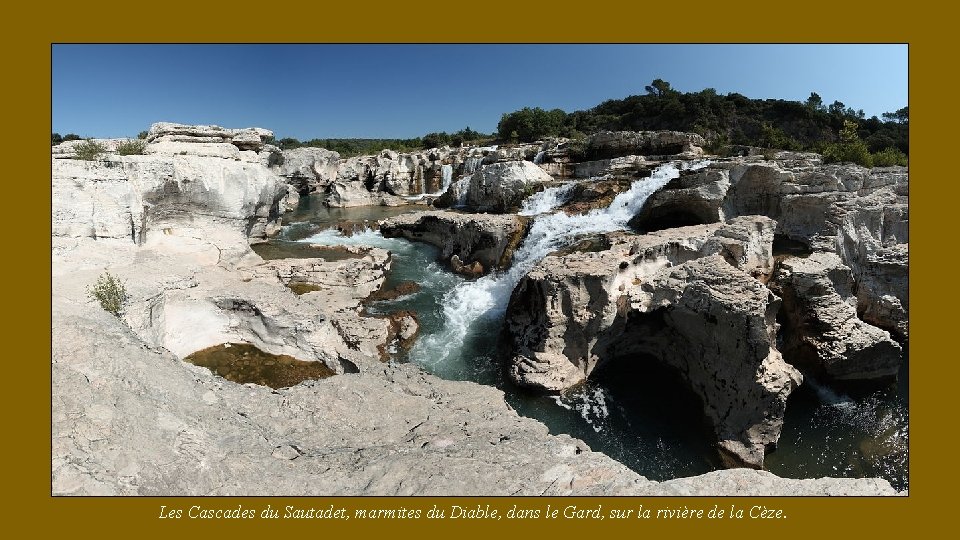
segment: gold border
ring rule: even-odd
[[[9,206],[13,207],[16,244],[29,258],[30,280],[13,280],[7,308],[16,321],[10,335],[15,353],[7,356],[18,376],[7,383],[8,402],[6,496],[12,503],[3,515],[33,532],[108,537],[225,534],[250,535],[304,533],[313,536],[372,533],[414,535],[451,533],[468,537],[531,534],[698,532],[731,536],[753,531],[793,537],[910,533],[921,522],[946,521],[951,516],[946,481],[953,471],[946,441],[935,441],[934,422],[947,434],[953,429],[946,402],[938,408],[936,380],[952,380],[953,359],[939,353],[931,336],[950,335],[945,323],[956,315],[931,301],[934,290],[945,286],[950,276],[925,276],[933,264],[927,242],[953,228],[935,226],[938,216],[950,215],[952,198],[933,174],[934,154],[952,144],[944,132],[953,115],[934,123],[932,111],[949,111],[944,77],[953,65],[946,14],[927,19],[899,4],[859,6],[817,1],[778,6],[765,2],[716,3],[708,11],[691,3],[601,5],[487,2],[472,4],[439,3],[365,5],[252,5],[174,1],[148,4],[107,1],[64,6],[50,3],[9,8],[4,46],[7,69],[8,157],[14,171],[7,176]],[[234,42],[909,42],[911,106],[913,115],[911,174],[918,179],[910,193],[917,220],[913,228],[912,274],[913,330],[911,387],[911,496],[904,498],[702,498],[672,499],[338,498],[332,499],[50,498],[50,352],[49,311],[50,203],[45,176],[49,174],[46,127],[50,124],[50,42]],[[157,520],[160,505],[187,507],[195,503],[220,507],[264,508],[265,504],[362,507],[419,507],[490,504],[506,510],[514,503],[531,507],[572,504],[618,508],[682,506],[704,508],[760,504],[783,509],[789,518],[781,521],[743,520],[576,522],[567,520],[522,522],[446,521],[332,522],[217,521],[211,527],[198,520]],[[20,269],[19,257],[9,257],[7,267]],[[14,131],[28,135],[11,140]]]

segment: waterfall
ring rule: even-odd
[[[570,183],[565,185],[548,188],[531,196],[524,201],[518,215],[525,216],[533,216],[550,212],[567,201],[571,195],[576,183]]]
[[[478,157],[472,156],[470,157],[466,157],[464,161],[464,175],[471,175],[479,169],[482,163],[483,157]]]
[[[662,165],[653,172],[649,178],[639,179],[633,183],[630,189],[617,195],[609,207],[602,209],[595,209],[583,215],[569,216],[562,212],[541,215],[536,218],[521,246],[514,255],[512,265],[506,272],[491,273],[474,281],[467,281],[448,292],[443,301],[444,328],[436,334],[421,336],[411,351],[411,358],[423,364],[436,365],[445,361],[454,353],[459,353],[461,346],[476,322],[484,318],[498,318],[504,314],[510,296],[517,283],[537,263],[551,252],[567,245],[580,235],[615,231],[625,229],[629,220],[637,213],[648,197],[680,174],[677,166],[671,163]],[[706,161],[684,168],[701,168],[710,163]]]
[[[441,195],[445,192],[452,182],[453,170],[453,165],[445,164],[441,166],[441,176],[442,184],[439,190],[433,193],[423,193],[418,195],[406,196],[405,199],[411,201],[419,201],[424,199],[429,196],[432,197],[437,197]]]
[[[470,176],[464,176],[458,180],[454,188],[457,199],[456,207],[462,207],[466,205],[470,181]]]
[[[541,150],[535,156],[533,160],[533,163],[538,165],[542,163],[545,153],[545,151]]]
[[[449,186],[452,180],[453,169],[452,165],[446,164],[441,166],[441,170],[442,186],[439,192],[440,193],[444,192]]]

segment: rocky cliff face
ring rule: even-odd
[[[265,167],[253,151],[243,151],[249,159],[245,160],[237,156],[209,155],[209,144],[229,147],[239,153],[239,148],[229,143],[173,143],[188,149],[171,154],[152,141],[146,148],[148,155],[121,156],[109,153],[96,161],[53,159],[53,233],[55,237],[109,239],[126,241],[137,245],[171,242],[175,236],[193,244],[216,244],[236,257],[244,254],[248,238],[261,239],[279,227],[280,205],[287,186]]]
[[[639,132],[625,131],[612,132],[608,131],[602,131],[588,137],[586,143],[588,156],[593,159],[610,158],[633,155],[677,156],[688,159],[699,157],[703,154],[702,148],[707,142],[698,134],[670,131],[643,131]]]
[[[805,258],[796,257],[781,261],[771,282],[772,288],[785,302],[782,311],[785,324],[782,351],[791,361],[835,380],[869,380],[895,377],[899,369],[901,349],[888,333],[859,319],[856,310],[856,299],[853,293],[854,280],[850,269],[843,264],[837,255],[827,252],[817,252]]]
[[[868,169],[854,165],[811,165],[810,160],[754,161],[719,162],[705,170],[683,175],[649,198],[631,224],[642,230],[654,230],[673,226],[715,222],[741,215],[764,215],[777,220],[777,235],[798,242],[815,252],[835,253],[851,271],[857,298],[856,311],[862,320],[905,338],[908,334],[908,314],[907,264],[908,242],[907,170],[899,167]]]
[[[360,316],[362,301],[382,285],[391,259],[385,251],[373,250],[342,261],[309,260],[264,262],[250,250],[249,241],[261,239],[279,226],[279,204],[288,186],[260,160],[254,149],[266,149],[252,137],[270,134],[265,129],[229,130],[215,126],[185,126],[160,123],[151,128],[145,155],[118,156],[109,151],[95,161],[53,159],[53,215],[54,273],[62,283],[58,293],[75,302],[88,303],[84,289],[105,269],[126,282],[130,297],[124,317],[127,324],[149,346],[162,347],[181,358],[212,345],[235,342],[251,343],[265,352],[325,363],[337,373],[380,361],[378,348],[387,341],[389,321]],[[297,296],[287,285],[308,284],[315,292]],[[167,153],[176,144],[176,154]]]

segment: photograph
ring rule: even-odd
[[[766,497],[908,497],[910,492],[909,231],[908,43],[54,43],[50,43],[51,185],[50,493],[54,499],[97,496],[142,497],[542,497]],[[481,518],[482,505],[455,502],[446,511]],[[600,498],[562,517],[588,518]]]

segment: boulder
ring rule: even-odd
[[[402,237],[410,240],[428,243],[440,248],[440,260],[450,261],[453,270],[474,275],[488,271],[508,268],[514,251],[521,243],[529,225],[529,218],[513,215],[465,214],[437,211],[426,211],[403,214],[380,221],[380,233],[387,237]]]
[[[340,155],[336,152],[321,148],[311,147],[304,147],[295,149],[283,150],[282,155],[282,162],[277,165],[276,170],[277,174],[286,179],[288,184],[300,195],[307,195],[314,192],[323,192],[330,183],[336,178],[339,165]]]
[[[638,214],[628,224],[640,230],[657,230],[680,226],[722,222],[726,217],[721,207],[730,185],[729,175],[725,171],[709,168],[693,171],[682,171],[678,177],[671,180],[660,190],[648,197]]]
[[[541,185],[551,183],[554,179],[531,161],[508,161],[494,163],[483,167],[471,176],[466,198],[466,206],[473,211],[503,213],[520,206],[523,200]]]
[[[854,280],[849,268],[844,265],[835,253],[817,252],[806,258],[796,257],[786,259],[779,264],[770,282],[770,286],[783,300],[784,342],[781,348],[785,358],[795,365],[807,367],[834,380],[866,380],[896,377],[900,366],[901,347],[885,332],[857,318],[856,301],[853,291]]]

